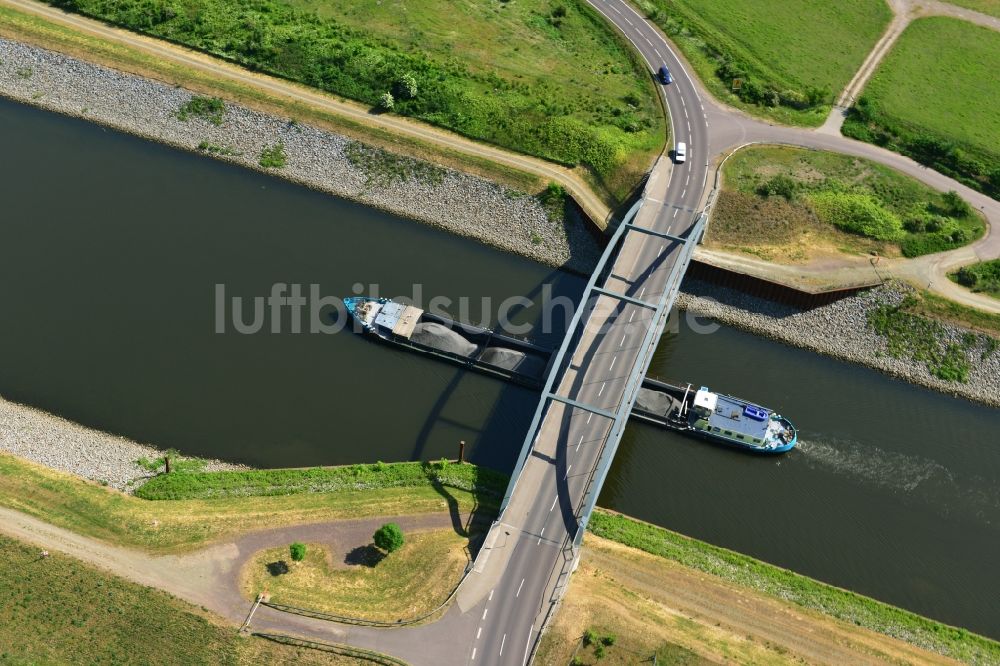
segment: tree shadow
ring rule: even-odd
[[[267,563],[266,568],[269,574],[274,577],[289,573],[290,570],[288,564],[283,560]]]
[[[387,555],[372,544],[367,545],[356,547],[348,552],[345,556],[344,560],[345,564],[352,566],[363,566],[373,568],[379,564]]]

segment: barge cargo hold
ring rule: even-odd
[[[531,388],[542,389],[555,355],[551,350],[493,330],[466,324],[385,298],[349,297],[344,299],[347,313],[359,323],[364,333],[381,341],[433,356]],[[712,392],[707,387],[678,386],[645,377],[630,416],[673,430],[694,435],[713,442],[757,453],[783,453],[797,444],[797,430],[788,419],[769,409],[732,396]]]

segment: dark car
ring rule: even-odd
[[[664,65],[659,68],[658,77],[661,83],[665,85],[672,83],[673,79],[671,74],[668,68]]]

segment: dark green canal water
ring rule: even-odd
[[[226,333],[216,333],[216,284],[251,307],[253,297],[267,297],[275,283],[316,285],[323,296],[349,295],[359,283],[389,296],[411,296],[418,282],[426,297],[449,296],[451,314],[475,321],[494,318],[504,297],[538,294],[548,284],[555,294],[578,299],[584,280],[404,220],[240,169],[0,100],[0,318],[0,394],[90,426],[161,446],[264,467],[453,457],[460,439],[467,440],[472,461],[510,470],[538,397],[532,392],[372,343],[347,331],[330,335],[292,332],[286,311],[279,333],[238,334],[227,312]],[[898,383],[879,374],[725,329],[701,336],[684,326],[660,346],[652,373],[664,378],[697,382],[779,408],[802,428],[801,448],[779,458],[755,458],[635,424],[628,429],[600,504],[994,637],[1000,636],[996,591],[1000,586],[1000,412]],[[516,310],[515,322],[537,321],[539,306]],[[537,340],[553,343],[560,337],[559,328]],[[329,307],[318,314],[324,325],[334,320]]]

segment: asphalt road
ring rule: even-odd
[[[578,526],[577,516],[589,493],[600,491],[590,480],[613,422],[607,417],[554,401],[545,415],[509,505],[488,540],[478,565],[483,571],[471,574],[459,595],[460,606],[477,602],[472,613],[480,618],[468,644],[465,664],[520,664],[525,661],[547,613],[564,588],[574,564],[572,542]],[[674,75],[674,83],[661,88],[669,109],[674,139],[688,144],[688,160],[680,165],[663,158],[652,173],[644,203],[635,220],[636,225],[683,237],[690,229],[705,197],[709,171],[708,130],[702,98],[687,71],[658,32],[624,2],[591,0],[594,7],[620,28],[649,64],[650,76],[664,63]],[[625,393],[630,375],[645,372],[652,349],[642,344],[650,326],[655,326],[652,309],[608,296],[599,297],[556,393],[578,402],[612,412],[635,396]],[[628,232],[604,288],[649,303],[656,303],[664,293],[679,286],[668,279],[683,247],[679,242],[633,231]]]
[[[443,619],[428,625],[387,630],[339,626],[262,609],[255,619],[255,628],[295,633],[379,650],[405,659],[412,664],[524,664],[553,601],[563,590],[574,563],[571,542],[577,528],[576,516],[592,488],[590,481],[610,426],[608,418],[555,402],[548,410],[511,502],[497,526],[490,533],[474,572],[470,574]],[[784,142],[847,152],[886,163],[943,189],[956,189],[994,221],[1000,219],[1000,204],[901,157],[873,146],[814,131],[775,127],[722,106],[710,99],[657,29],[622,0],[589,0],[594,7],[622,31],[649,65],[651,75],[663,63],[672,70],[674,83],[660,87],[669,110],[673,140],[687,143],[689,158],[682,165],[663,158],[651,174],[646,200],[635,221],[637,225],[680,236],[688,233],[708,193],[711,162],[728,149],[749,141]],[[650,309],[603,295],[598,301],[556,393],[611,412],[630,397],[625,391],[628,378],[635,369],[644,373],[650,350],[641,344],[652,322]],[[667,279],[680,256],[681,243],[631,231],[627,236],[604,288],[653,304],[666,291],[677,287]],[[992,253],[1000,242],[1000,235],[991,235],[968,250]],[[23,0],[3,1],[41,13],[39,5]],[[93,21],[62,15],[61,20],[71,20],[96,31]],[[193,56],[185,64],[208,70],[213,67]],[[926,261],[928,272],[940,273],[941,265]],[[297,97],[314,94],[296,90]],[[115,39],[125,39],[118,30]]]

